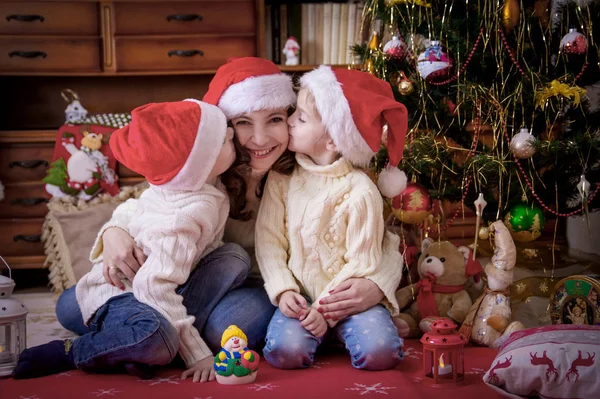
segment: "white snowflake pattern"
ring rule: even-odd
[[[360,351],[361,347],[361,346],[360,344],[356,344],[355,346],[355,350],[358,351]]]
[[[285,332],[286,334],[291,335],[293,334],[291,333],[293,333],[291,329],[286,329]]]
[[[367,320],[371,323],[375,323],[376,321],[376,319],[372,317]]]
[[[122,392],[115,388],[112,388],[108,389],[98,389],[98,391],[92,392],[90,393],[96,395],[96,397],[99,397],[104,395],[108,395],[113,396],[116,394]]]
[[[161,377],[148,380],[137,380],[139,381],[149,383],[150,386],[158,385],[163,383],[176,385],[180,383],[180,376],[178,375],[174,375],[164,378]]]
[[[68,371],[60,373],[56,375],[54,376],[56,377],[72,377],[73,375],[73,371]]]
[[[354,391],[360,391],[360,395],[363,395],[371,393],[388,394],[387,390],[394,389],[397,387],[388,387],[382,386],[382,383],[377,383],[370,386],[363,384],[354,383],[354,388],[345,388],[345,390]]]
[[[516,284],[516,288],[518,293],[523,293],[525,291],[526,287],[526,286],[523,282]]]
[[[377,341],[377,342],[379,346],[383,347],[385,344],[385,339],[381,338]]]
[[[252,385],[247,388],[250,389],[257,391],[260,391],[265,390],[272,391],[273,389],[279,387],[276,385],[274,385],[270,383],[262,384],[256,384],[256,383]]]
[[[414,348],[406,348],[408,349],[404,350],[404,357],[406,357],[416,359],[420,359],[421,357],[421,352],[420,352]]]
[[[466,371],[465,374],[484,375],[486,371],[484,369],[478,368],[473,368],[469,371]]]
[[[192,398],[194,399],[212,399],[212,396],[210,396],[205,398],[197,397]]]
[[[280,324],[284,322],[284,320],[280,318],[277,320],[278,325],[279,324]]]
[[[546,281],[544,279],[539,285],[539,287],[538,287],[541,292],[546,293],[548,290],[548,285]]]
[[[42,399],[36,395],[32,395],[34,396],[20,396],[20,399]]]
[[[366,329],[361,333],[364,335],[366,335],[370,333],[370,329]]]
[[[314,362],[311,368],[320,369],[325,365],[331,364],[328,362]]]

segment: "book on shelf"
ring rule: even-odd
[[[353,58],[351,49],[355,44],[364,42],[368,39],[361,28],[364,1],[355,0],[333,1],[316,1],[270,0],[265,5],[265,48],[267,57],[277,64],[285,65],[285,57],[282,51],[287,38],[292,36],[296,38],[301,47],[299,56],[301,65],[314,65],[325,64],[338,65],[351,64]]]

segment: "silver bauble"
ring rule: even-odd
[[[510,143],[510,150],[517,158],[522,159],[527,159],[533,156],[536,150],[535,145],[535,138],[526,128],[522,128],[518,134],[514,135]]]

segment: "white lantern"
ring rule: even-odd
[[[6,376],[10,376],[16,365],[20,354],[26,347],[26,317],[28,310],[20,301],[11,296],[16,283],[11,279],[11,270],[0,255],[0,258],[8,268],[9,272],[9,278],[0,274],[0,377]]]

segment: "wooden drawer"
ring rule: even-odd
[[[43,218],[37,219],[14,219],[8,220],[4,219],[0,219],[0,248],[3,256],[36,255],[44,255],[43,245],[41,241]]]
[[[0,70],[21,71],[100,71],[100,54],[99,39],[54,39],[0,38]]]
[[[40,218],[45,216],[48,210],[46,204],[50,196],[44,189],[45,183],[19,183],[15,184],[5,184],[5,198],[0,203],[0,218]]]
[[[0,3],[0,34],[33,35],[95,35],[99,35],[98,3],[88,2],[46,2],[16,1]]]
[[[210,2],[166,2],[138,4],[134,2],[114,3],[115,17],[115,35],[183,34],[199,34],[203,33],[220,34],[237,34],[241,33],[256,34],[255,1],[244,1]]]
[[[215,37],[213,38],[180,38],[158,39],[138,39],[120,38],[116,40],[116,50],[117,70],[122,71],[161,70],[186,70],[215,69],[226,62],[229,57],[255,56],[256,52],[256,43],[254,37]]]
[[[13,182],[34,181],[39,181],[46,176],[46,171],[51,163],[54,149],[50,143],[46,146],[21,144],[23,145],[7,146],[0,147],[0,179],[4,184]]]

